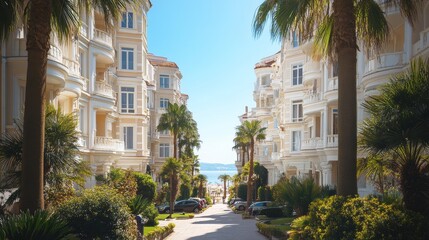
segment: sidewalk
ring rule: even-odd
[[[196,214],[193,219],[179,220],[160,221],[160,227],[172,222],[176,225],[172,234],[165,239],[169,240],[227,240],[262,240],[267,239],[257,231],[255,223],[257,222],[253,219],[242,219],[241,214],[235,214],[228,208],[226,204],[215,204],[204,212],[200,214]]]

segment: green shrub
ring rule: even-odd
[[[153,203],[152,203],[146,199],[145,199],[140,195],[138,195],[128,203],[130,210],[133,215],[137,215],[139,214],[148,219],[148,220],[145,225],[148,226],[154,226],[158,225],[158,221],[156,219],[159,214],[158,210],[156,208]]]
[[[272,192],[270,187],[268,186],[260,186],[258,189],[258,197],[259,201],[271,201],[273,200],[272,196]]]
[[[207,203],[207,205],[212,205],[213,203],[211,198],[208,194],[204,199],[206,199]]]
[[[157,226],[159,223],[157,219],[156,218],[158,217],[159,213],[157,209],[154,204],[149,204],[147,208],[142,212],[142,216],[148,219],[148,220],[145,225],[150,226]]]
[[[179,200],[186,200],[190,198],[191,185],[189,184],[181,184],[180,187],[180,196],[176,199]]]
[[[256,224],[259,232],[265,236],[271,239],[271,237],[275,237],[281,239],[287,239],[287,233],[278,226],[266,224],[259,222]]]
[[[175,224],[173,223],[169,223],[167,226],[163,227],[158,227],[156,228],[151,232],[146,235],[145,234],[145,239],[150,240],[163,239],[170,234],[173,230],[175,226]]]
[[[269,207],[271,208],[266,208],[261,210],[259,214],[260,215],[264,215],[270,218],[276,218],[283,217],[284,215],[281,207]]]
[[[46,240],[69,239],[76,239],[72,233],[72,228],[68,226],[66,222],[58,217],[57,215],[53,215],[46,211],[36,211],[33,215],[28,212],[21,213],[18,215],[14,215],[6,216],[0,220],[0,239],[9,239],[13,240],[17,239],[34,240],[39,240],[41,239]]]
[[[292,227],[297,231],[291,236],[300,235],[300,237],[291,239],[348,239],[365,240],[388,239],[424,239],[422,224],[423,218],[417,214],[408,212],[380,202],[375,198],[347,198],[338,196],[334,196],[329,198],[321,200],[317,200],[311,204],[308,216],[304,219],[300,218],[294,221]]]
[[[155,183],[150,175],[137,172],[133,172],[133,175],[136,181],[137,185],[137,195],[139,195],[146,199],[150,202],[154,201],[156,197],[156,183]]]
[[[60,206],[57,210],[58,214],[71,226],[80,239],[134,239],[137,232],[136,225],[134,222],[134,218],[126,204],[124,197],[119,194],[116,190],[105,187],[97,187],[94,189],[88,189],[83,192],[81,196],[75,197]]]
[[[240,198],[244,200],[248,199],[247,198],[247,184],[241,183],[238,187],[238,193],[237,191],[238,198]]]

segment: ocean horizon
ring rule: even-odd
[[[225,174],[232,176],[238,173],[237,172],[236,170],[200,170],[200,174],[206,175],[208,180],[208,184],[222,184],[222,181],[217,179],[219,176]]]

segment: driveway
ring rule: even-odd
[[[258,232],[255,223],[257,222],[252,219],[242,219],[240,214],[235,214],[228,208],[226,204],[215,204],[204,212],[200,214],[196,214],[193,219],[164,221],[160,222],[161,226],[166,225],[171,222],[175,223],[176,226],[173,233],[165,239],[169,240],[245,240],[265,240],[266,238]]]

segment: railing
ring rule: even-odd
[[[104,137],[96,136],[94,140],[94,149],[101,150],[123,151],[124,151],[124,141],[122,141],[118,139],[114,139],[110,137]]]
[[[88,91],[89,81],[89,79],[87,78],[81,77],[81,79],[83,82],[83,89],[84,91]]]
[[[62,52],[60,48],[56,47],[56,46],[51,44],[50,47],[48,54],[48,58],[50,58],[56,60],[60,62],[62,62]]]
[[[322,97],[320,93],[321,92],[311,90],[307,92],[307,98],[304,99],[304,104],[315,103],[321,101]]]
[[[326,147],[338,147],[338,135],[336,134],[332,135],[328,135],[327,138]]]
[[[314,137],[316,138],[311,138],[303,140],[301,144],[301,149],[304,150],[309,150],[319,148],[321,144],[322,146],[322,141],[320,137]]]
[[[331,91],[338,90],[338,77],[336,76],[337,77],[332,77],[328,79],[328,82],[327,91]]]
[[[97,40],[106,44],[110,46],[112,46],[112,39],[111,35],[106,32],[96,29],[94,29],[94,36],[95,40]]]
[[[76,76],[80,76],[80,73],[79,68],[80,70],[79,63],[76,61],[74,61],[67,58],[64,58],[63,61],[64,65],[66,65],[67,66],[69,70],[69,74],[72,75]]]
[[[365,71],[366,73],[377,70],[385,68],[393,67],[401,65],[403,62],[403,52],[398,52],[394,53],[391,53],[381,54],[374,58],[368,61],[365,67]]]
[[[86,136],[79,136],[77,144],[79,144],[77,145],[84,148],[88,148],[88,137]]]
[[[413,46],[413,54],[416,55],[421,51],[426,48],[429,47],[429,28],[426,29],[420,32],[420,37],[419,41],[416,42]]]
[[[158,132],[154,132],[156,133],[152,133],[152,139],[159,139],[160,137],[160,133]]]
[[[81,35],[87,38],[88,38],[88,27],[85,23],[82,23],[81,27],[80,25],[80,31]]]
[[[110,97],[114,98],[114,93],[112,88],[113,87],[103,82],[98,82],[98,80],[95,84],[95,93],[96,93]]]
[[[278,161],[280,158],[280,153],[278,152],[272,152],[271,155],[272,161]]]

